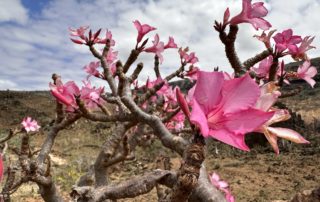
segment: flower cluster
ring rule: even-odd
[[[23,119],[22,123],[21,123],[25,131],[28,133],[31,131],[32,132],[38,131],[40,128],[40,127],[37,122],[36,120],[32,120],[32,118],[31,117],[27,117]]]

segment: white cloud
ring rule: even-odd
[[[6,89],[19,90],[17,87],[17,84],[10,80],[1,80],[0,78],[0,89],[4,89],[2,90]]]
[[[0,22],[6,22],[11,21],[19,23],[24,24],[27,22],[28,18],[27,10],[22,5],[20,0],[4,0],[0,1]]]
[[[17,13],[18,8],[20,14],[8,19],[21,23],[19,26],[15,24],[0,24],[0,59],[2,63],[0,67],[0,80],[16,80],[16,87],[27,90],[38,89],[48,89],[48,84],[52,73],[59,73],[64,80],[76,80],[79,85],[86,75],[81,68],[95,58],[89,54],[86,47],[73,44],[69,39],[67,28],[88,25],[95,30],[99,28],[107,28],[111,30],[116,41],[116,48],[119,52],[119,57],[124,63],[135,43],[137,33],[132,23],[133,20],[138,19],[142,22],[157,27],[157,31],[149,34],[149,44],[153,39],[153,35],[158,32],[162,41],[166,42],[169,36],[173,36],[178,45],[184,47],[189,46],[191,51],[195,51],[200,60],[199,65],[202,69],[209,70],[217,66],[224,70],[231,70],[224,53],[224,48],[220,41],[217,33],[213,28],[214,20],[221,21],[226,7],[230,7],[231,17],[241,12],[241,0],[227,0],[223,1],[213,0],[137,0],[133,1],[123,0],[80,1],[76,0],[52,0],[44,8],[37,17],[28,19],[26,10],[19,1],[6,1],[0,1],[0,21],[6,21],[1,10],[3,2],[6,2],[6,13]],[[315,35],[320,32],[318,13],[320,9],[319,0],[293,0],[289,3],[285,0],[271,0],[265,5],[271,10],[267,18],[278,31],[289,28],[293,28],[295,33],[301,35]],[[263,50],[262,44],[251,36],[257,33],[251,25],[243,24],[240,28],[236,45],[240,59],[244,60]],[[176,50],[169,50],[164,53],[165,59],[161,67],[165,75],[179,66],[179,56]],[[138,60],[144,62],[144,69],[142,73],[142,80],[153,75],[153,54],[142,53]],[[317,51],[310,51],[310,56],[317,57]],[[314,45],[320,47],[319,36],[315,41]],[[8,4],[17,4],[11,8]]]

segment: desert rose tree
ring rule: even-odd
[[[17,162],[1,162],[6,149],[4,149],[0,158],[0,172],[3,185],[2,196],[3,201],[10,201],[10,197],[23,183],[32,182],[36,183],[44,201],[57,202],[64,201],[51,175],[50,160],[49,154],[60,131],[81,119],[107,123],[113,123],[111,133],[101,145],[101,149],[93,165],[88,168],[88,172],[80,178],[71,189],[70,197],[75,201],[88,201],[93,202],[135,197],[149,192],[153,189],[157,190],[158,201],[180,202],[185,201],[235,201],[236,197],[232,193],[227,183],[220,179],[218,174],[207,170],[204,162],[206,154],[206,138],[212,138],[241,150],[250,151],[244,140],[247,133],[257,132],[266,137],[277,155],[279,151],[276,139],[283,138],[298,143],[309,143],[298,133],[290,129],[271,126],[275,123],[287,120],[291,117],[288,111],[273,106],[281,95],[281,86],[290,84],[290,80],[303,79],[313,87],[315,83],[313,78],[317,72],[311,65],[306,52],[315,47],[311,45],[313,37],[307,36],[303,38],[293,34],[292,28],[281,32],[269,31],[271,24],[263,18],[269,13],[262,2],[253,3],[249,0],[242,0],[242,12],[232,18],[228,8],[224,13],[223,22],[215,22],[214,27],[225,47],[226,55],[234,72],[230,74],[215,69],[210,72],[201,71],[197,66],[198,57],[187,48],[179,47],[171,35],[166,43],[161,40],[159,35],[155,34],[152,41],[147,36],[156,32],[156,28],[136,20],[132,22],[137,31],[136,44],[125,62],[117,59],[118,53],[115,49],[116,42],[110,30],[103,33],[101,29],[95,32],[85,26],[70,30],[71,41],[82,46],[86,46],[95,59],[82,69],[89,74],[80,88],[74,81],[65,81],[55,73],[49,85],[51,93],[56,100],[56,113],[55,122],[48,132],[39,152],[30,153],[30,136],[38,131],[40,127],[30,116],[22,121],[22,127],[11,131],[0,142],[8,146],[12,137],[20,133],[22,138]],[[110,181],[107,171],[111,166],[134,158],[135,150],[144,135],[159,139],[163,145],[181,156],[181,167],[177,170],[169,170],[168,161],[159,161],[157,165],[158,169],[148,171],[143,176],[135,176],[116,184]],[[255,37],[265,44],[266,50],[243,62],[238,58],[235,48],[236,37],[241,23],[250,23],[256,30],[263,29],[263,33]],[[142,85],[137,84],[144,64],[138,59],[141,54],[154,54],[154,71],[157,78],[153,80],[149,79]],[[179,53],[180,66],[169,75],[162,75],[160,66],[165,59],[162,54],[165,51],[175,51]],[[169,82],[175,78],[188,78],[196,84],[186,92],[177,87],[172,88]],[[296,72],[287,72],[281,57],[291,56],[294,60],[305,60]],[[104,81],[109,88],[91,86],[90,79],[99,79]],[[96,46],[103,44],[102,51]],[[187,136],[178,134],[191,134]]]

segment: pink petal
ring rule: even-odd
[[[247,109],[255,104],[260,95],[260,91],[259,86],[254,82],[256,81],[252,80],[248,73],[246,75],[240,78],[237,78],[230,80],[225,81],[225,82],[222,89],[222,98],[221,103],[223,107],[222,107],[225,114],[230,113],[232,113]],[[212,88],[212,86],[207,84],[209,83],[207,81],[206,84],[204,83],[203,85],[207,85],[207,88]]]
[[[256,103],[255,109],[259,109],[263,111],[268,111],[274,104],[277,100],[281,93],[278,91],[275,91],[280,93],[268,93],[261,95],[257,102]]]
[[[305,74],[309,77],[314,77],[317,73],[317,69],[313,66],[311,66],[311,68],[310,66]]]
[[[282,37],[283,36],[285,40],[289,40],[292,36],[293,34],[293,30],[291,29],[286,29],[288,30],[284,30],[282,33]]]
[[[191,116],[190,117],[190,121],[195,124],[200,128],[201,132],[204,137],[208,137],[209,133],[209,129],[207,121],[207,118],[203,110],[199,104],[196,99],[193,100]]]
[[[273,109],[275,113],[274,114],[270,120],[266,123],[264,124],[268,126],[273,124],[276,123],[280,122],[285,121],[291,118],[290,114],[287,110],[283,109]]]
[[[277,136],[272,133],[268,131],[267,127],[264,127],[263,132],[268,141],[275,152],[277,154],[279,154],[279,150],[277,142]]]
[[[308,83],[309,83],[312,88],[313,88],[316,83],[317,82],[313,79],[308,77],[305,77],[304,80]]]
[[[301,36],[295,36],[297,35],[293,36],[292,36],[290,40],[290,43],[294,44],[298,44],[298,43],[302,42],[302,40]]]
[[[247,145],[245,144],[244,137],[246,135],[242,134],[235,134],[225,129],[220,129],[218,130],[210,130],[209,133],[210,136],[220,141],[230,145],[237,148],[245,151],[249,151],[249,149]]]
[[[243,134],[254,131],[257,128],[261,127],[264,123],[270,119],[271,119],[274,114],[274,112],[266,112],[255,109],[250,109],[236,113],[230,114],[226,117],[224,119],[226,120],[221,120],[221,122],[223,122],[225,128],[226,128],[234,133],[239,134]]]
[[[293,130],[285,128],[275,127],[267,127],[268,131],[272,133],[281,138],[283,138],[291,141],[297,143],[301,143],[306,144],[304,143],[309,143],[309,141],[305,140],[300,134]]]
[[[227,188],[229,186],[227,182],[223,181],[219,181],[218,183],[220,188]]]
[[[191,115],[189,108],[189,107],[185,99],[183,94],[181,93],[180,88],[176,88],[176,93],[177,101],[181,109],[185,115],[186,117],[190,118],[190,113]]]
[[[198,71],[198,78],[196,86],[194,93],[194,97],[200,105],[204,108],[205,112],[205,114],[209,113],[217,104],[220,100],[221,96],[220,92],[224,82],[224,78],[223,73],[219,72],[208,72]]]
[[[230,13],[229,8],[227,8],[224,13],[223,24],[226,25],[227,24],[230,17]]]
[[[255,2],[257,3],[253,3],[252,6],[251,17],[263,17],[267,15],[268,14],[268,10],[263,6],[265,4],[262,2]]]

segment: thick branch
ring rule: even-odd
[[[130,97],[126,96],[122,97],[123,102],[136,117],[137,120],[146,123],[154,130],[154,134],[160,139],[163,145],[177,152],[182,156],[185,149],[185,148],[188,144],[186,140],[185,140],[181,137],[172,135],[162,122],[160,118],[156,116],[152,115],[150,115],[141,110]]]
[[[200,170],[200,175],[198,180],[198,184],[191,194],[188,201],[191,202],[226,202],[226,200],[223,194],[219,191],[209,182],[208,175],[206,169],[204,165],[203,164]]]
[[[220,40],[222,41],[225,46],[225,49],[226,55],[231,65],[234,70],[236,78],[237,77],[238,77],[244,72],[242,64],[239,59],[235,50],[235,43],[236,37],[238,30],[238,26],[236,25],[230,25],[230,29],[228,35],[226,34],[224,30],[220,30],[219,33]]]
[[[171,187],[175,183],[176,179],[176,173],[172,171],[160,170],[156,170],[141,176],[135,177],[119,184],[115,185],[102,186],[96,189],[87,186],[83,187],[77,187],[73,188],[71,195],[76,201],[81,202],[87,201],[88,202],[98,202],[103,201],[107,199],[111,199],[114,200],[124,198],[132,198],[149,192],[158,184],[162,184]]]
[[[277,71],[279,63],[278,61],[278,57],[274,57],[273,60],[273,62],[270,68],[269,73],[269,81],[275,81],[276,79]]]
[[[261,61],[267,57],[272,54],[272,50],[271,48],[266,50],[265,50],[251,58],[250,58],[244,62],[243,63],[244,68],[247,70],[248,70],[252,67],[257,63]]]
[[[91,46],[89,46],[91,52],[96,58],[100,60],[101,66],[103,68],[104,72],[104,76],[111,90],[113,95],[115,96],[117,95],[117,91],[116,84],[110,69],[109,68],[107,63],[105,57],[98,52],[94,47],[92,44]],[[106,55],[107,53],[105,52],[110,50],[108,48],[104,48],[103,54]],[[105,45],[108,46],[108,44]]]
[[[140,53],[140,51],[135,49],[133,50],[132,50],[123,68],[123,72],[126,73],[129,69],[131,65],[135,62],[138,57],[138,56]]]
[[[198,183],[198,177],[199,179],[201,165],[205,158],[204,150],[205,142],[203,136],[199,134],[195,134],[193,142],[189,145],[185,152],[184,156],[184,160],[180,168],[178,173],[177,182],[173,188],[172,193],[170,199],[171,202],[182,202],[187,201],[191,193],[196,187]]]
[[[154,60],[154,70],[157,78],[161,77],[160,71],[159,68],[159,58],[156,54]]]

